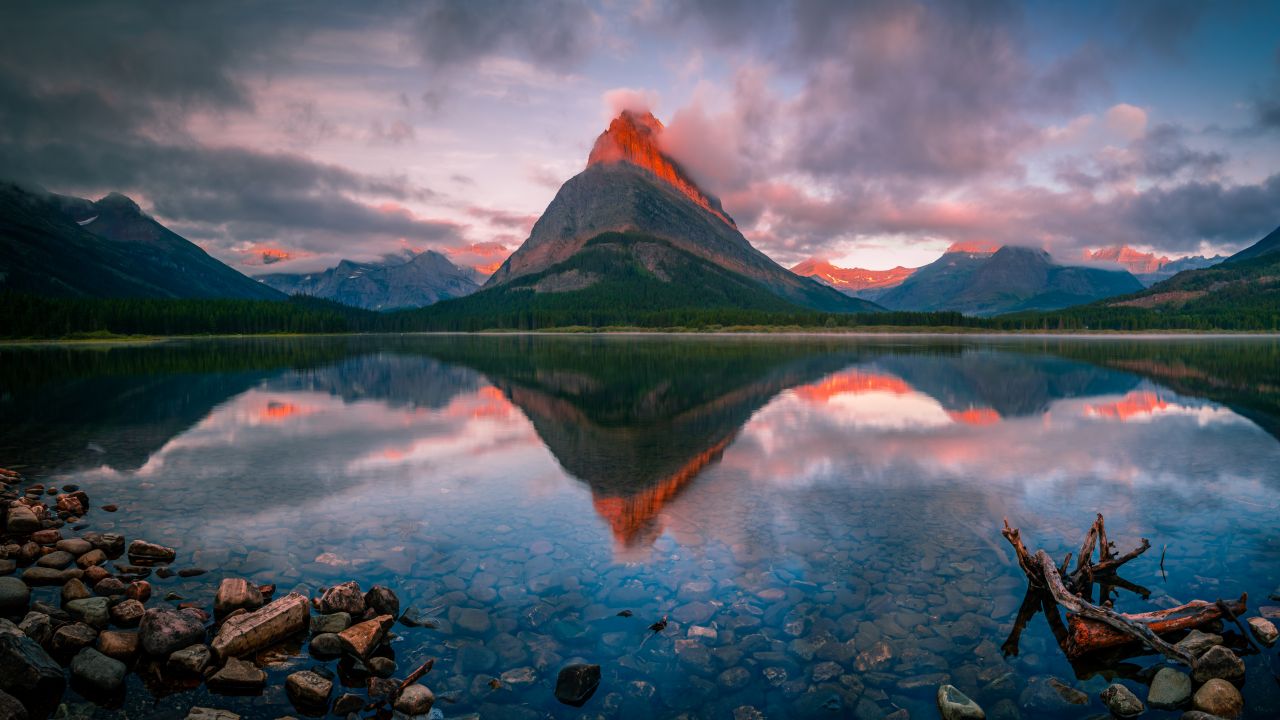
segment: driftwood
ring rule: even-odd
[[[1045,612],[1058,643],[1069,658],[1075,659],[1099,650],[1138,643],[1174,661],[1194,667],[1195,657],[1163,639],[1160,635],[1197,627],[1224,616],[1234,618],[1246,610],[1247,594],[1234,603],[1198,601],[1159,611],[1135,614],[1120,613],[1112,608],[1111,594],[1116,589],[1128,590],[1147,598],[1150,591],[1118,576],[1115,571],[1152,547],[1145,537],[1137,548],[1118,556],[1107,536],[1103,516],[1099,513],[1087,533],[1076,558],[1076,569],[1068,573],[1072,557],[1070,552],[1059,565],[1042,549],[1031,555],[1022,542],[1019,530],[1010,526],[1006,518],[1002,534],[1013,548],[1019,565],[1028,579],[1029,585],[1012,632],[1002,648],[1006,655],[1017,654],[1018,641],[1026,623],[1041,609]],[[1057,607],[1068,610],[1067,625],[1063,628]],[[1092,602],[1094,584],[1100,585],[1099,604]]]

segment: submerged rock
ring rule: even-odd
[[[1163,709],[1174,709],[1184,704],[1191,697],[1191,678],[1185,673],[1170,667],[1165,667],[1158,671],[1152,681],[1148,694],[1148,703],[1153,707]]]
[[[943,720],[985,720],[986,714],[980,706],[952,685],[944,684],[937,689],[936,700],[939,712]]]
[[[128,555],[131,563],[142,565],[173,562],[176,557],[176,551],[172,548],[140,540],[135,540],[128,545]]]
[[[434,694],[430,689],[423,685],[416,683],[406,688],[395,701],[394,708],[397,712],[412,716],[424,715],[430,712],[435,700]]]
[[[1100,697],[1103,703],[1115,717],[1125,720],[1136,717],[1144,712],[1145,708],[1137,696],[1129,688],[1117,683],[1109,686],[1101,692]]]
[[[1193,696],[1193,707],[1197,710],[1225,718],[1235,718],[1240,714],[1243,708],[1243,698],[1237,689],[1230,683],[1222,679],[1215,678],[1207,681]]]
[[[123,663],[89,647],[84,647],[71,661],[71,671],[73,680],[100,692],[108,693],[116,691],[123,686],[127,668]]]
[[[558,675],[555,690],[555,697],[562,703],[576,707],[582,706],[594,693],[599,685],[601,677],[601,670],[599,665],[580,663],[576,663],[563,667]]]

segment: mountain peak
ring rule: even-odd
[[[96,202],[95,205],[99,210],[112,210],[124,213],[137,214],[141,214],[141,210],[137,203],[127,196],[117,192],[111,192]]]
[[[733,228],[737,226],[723,211],[718,200],[698,187],[673,160],[662,151],[660,141],[665,126],[651,113],[624,110],[612,120],[607,130],[598,137],[588,157],[587,167],[623,162],[645,169],[666,182],[694,202]]]
[[[960,241],[952,243],[944,253],[957,253],[979,255],[990,255],[999,251],[1002,247],[999,243],[978,240],[976,241]]]
[[[1118,245],[1083,251],[1085,261],[1102,262],[1112,262],[1121,265],[1134,274],[1145,273],[1155,273],[1172,261],[1168,256],[1157,256],[1153,253],[1145,253],[1124,245]]]

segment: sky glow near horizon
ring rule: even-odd
[[[12,36],[0,51],[0,176],[62,193],[98,197],[113,189],[130,195],[161,221],[244,272],[313,271],[348,258],[365,261],[407,248],[441,250],[463,264],[489,269],[520,244],[561,183],[582,169],[593,141],[619,107],[647,106],[668,126],[663,145],[705,190],[720,197],[748,239],[786,267],[811,256],[873,269],[926,264],[953,242],[980,241],[1045,247],[1061,259],[1078,262],[1084,249],[1123,244],[1173,257],[1238,251],[1280,225],[1280,5],[1260,2],[1221,6],[1192,2],[1077,3],[804,2],[490,2],[217,4],[210,6],[156,3],[5,4],[0,19]]]

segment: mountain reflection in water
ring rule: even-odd
[[[725,716],[746,703],[785,717],[814,692],[841,693],[845,716],[908,708],[913,716],[933,713],[931,691],[944,673],[959,684],[1013,670],[1019,694],[1072,672],[1043,623],[1027,628],[1019,658],[1001,658],[998,649],[1018,607],[1025,582],[998,535],[1002,516],[1024,529],[1030,544],[1061,554],[1099,510],[1119,541],[1144,536],[1169,548],[1167,580],[1152,561],[1133,562],[1133,580],[1154,590],[1146,610],[1198,597],[1263,597],[1280,583],[1280,544],[1271,528],[1280,505],[1279,356],[1276,340],[1182,341],[842,338],[436,336],[190,341],[143,347],[0,349],[0,461],[37,478],[76,483],[122,512],[92,518],[96,528],[178,546],[180,563],[306,590],[348,578],[393,585],[408,605],[482,608],[495,623],[484,637],[412,628],[395,647],[402,667],[439,657],[433,688],[457,696],[456,711],[499,715],[512,704],[557,714],[550,692],[556,664],[580,655],[603,663],[606,684],[649,683],[658,694],[609,702],[640,703],[632,716],[663,717],[705,705]],[[730,693],[716,680],[738,657],[750,672],[781,666],[799,689],[758,682]],[[526,665],[536,668],[537,682],[493,694],[471,679]],[[1280,697],[1252,678],[1245,692],[1263,717],[1280,707]],[[213,582],[177,578],[161,590],[210,601]],[[636,649],[647,625],[665,614],[679,633]],[[853,680],[818,684],[815,665],[836,661]],[[720,638],[703,647],[688,632],[695,624]],[[1074,708],[1036,711],[1044,718],[1079,716]],[[236,706],[256,717],[287,712]],[[615,613],[633,610],[634,629]]]

